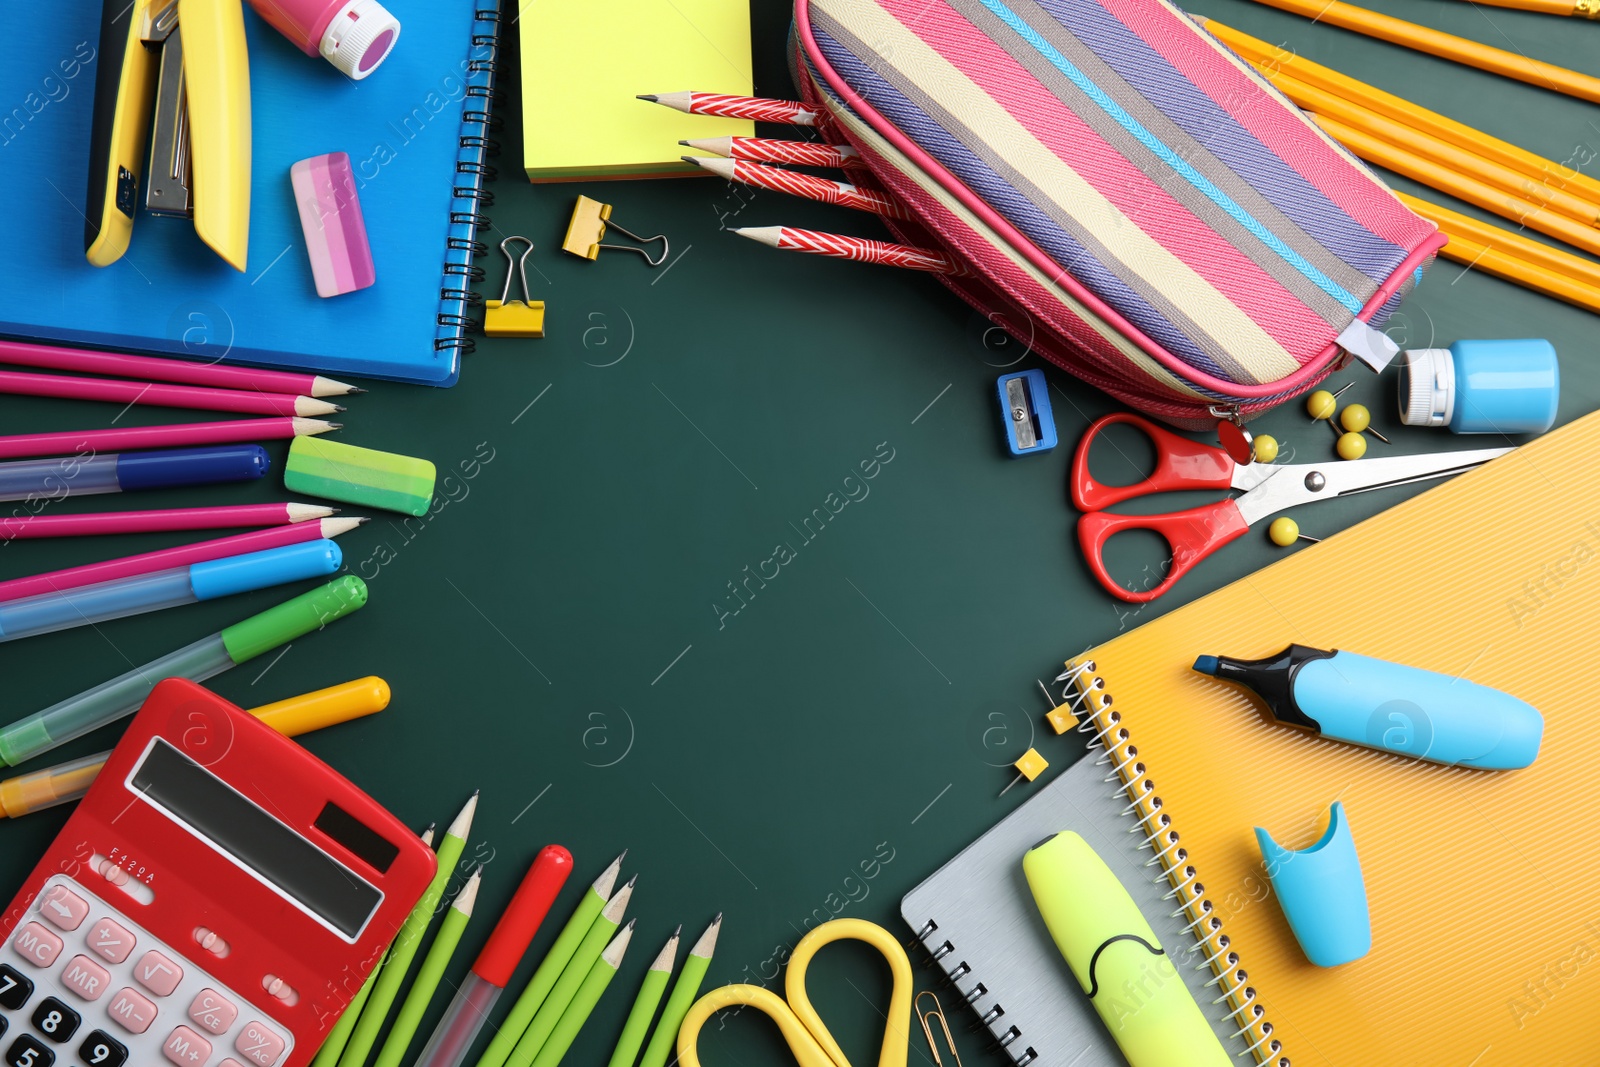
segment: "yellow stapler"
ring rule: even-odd
[[[128,250],[139,200],[141,172],[147,171],[143,204],[152,215],[192,217],[197,235],[238,271],[246,269],[251,169],[250,87],[242,0],[104,0],[85,214],[85,252],[90,264],[103,267],[116,262]]]

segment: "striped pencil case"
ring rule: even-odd
[[[965,268],[940,279],[1007,332],[1064,369],[1142,411],[1189,430],[1244,419],[1308,390],[1353,356],[1380,370],[1396,350],[1380,328],[1445,239],[1232,53],[1165,0],[796,0],[794,61],[801,95],[826,135],[858,149],[855,184],[889,193],[907,208],[883,220],[905,243],[945,250]]]

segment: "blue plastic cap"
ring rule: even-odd
[[[1192,669],[1200,673],[1210,676],[1216,676],[1219,665],[1218,657],[1211,655],[1200,655],[1194,662]]]
[[[342,551],[331,538],[312,541],[195,564],[190,568],[190,583],[195,596],[202,601],[310,578],[323,577],[337,571],[342,565]]]
[[[261,445],[247,444],[190,448],[119,454],[117,458],[116,474],[119,485],[125,491],[254,480],[263,477],[271,468],[270,457]]]
[[[1360,864],[1341,802],[1332,803],[1327,829],[1319,841],[1302,851],[1291,851],[1276,844],[1266,830],[1256,827],[1255,832],[1270,881],[1292,931],[1311,964],[1331,968],[1359,959],[1371,951],[1372,939],[1369,910]]]

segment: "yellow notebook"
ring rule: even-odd
[[[692,91],[747,95],[753,93],[749,0],[518,0],[525,171],[532,182],[606,178],[628,178],[707,173],[682,161],[679,140],[754,135],[754,124],[748,121],[685,114],[635,98],[640,94]]]
[[[1213,911],[1205,955],[1238,954],[1221,982],[1261,1062],[1302,1067],[1415,1064],[1455,1067],[1524,1067],[1600,1063],[1600,844],[1588,809],[1600,769],[1600,413],[1565,427],[1098,648],[1074,661],[1098,733],[1145,817],[1155,796],[1179,837],[1176,883],[1192,865]],[[1333,741],[1270,722],[1243,690],[1191,672],[1196,654],[1263,657],[1293,643],[1368,654],[1504,689],[1540,709],[1546,723],[1540,756],[1525,770],[1483,771],[1444,767]],[[1268,885],[1252,829],[1262,825],[1286,848],[1312,844],[1334,800],[1343,802],[1365,876],[1374,944],[1366,958],[1329,970],[1307,963]]]

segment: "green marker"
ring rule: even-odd
[[[201,682],[311,632],[362,607],[367,601],[367,588],[361,579],[351,574],[296,597],[28,717],[0,729],[0,766],[15,766],[137,710],[157,683],[173,676]]]
[[[347,1044],[364,1005],[369,998],[388,951],[386,946],[383,955],[369,973],[361,988],[348,1005],[324,1041],[310,1067],[335,1067]],[[436,824],[430,824],[420,837],[424,845],[431,846],[435,835]]]
[[[479,889],[482,868],[480,864],[457,894],[440,927],[376,1060],[375,1067],[398,1067],[408,1048],[433,997],[471,916]]]
[[[623,851],[601,874],[584,894],[572,915],[545,956],[477,1064],[477,1067],[504,1067],[514,1048],[608,900],[627,852]]]
[[[650,1023],[665,991],[673,967],[682,929],[680,924],[649,968],[625,1023],[607,1067],[632,1067],[648,1033]]]
[[[364,1067],[380,1029],[385,1021],[418,949],[447,883],[465,847],[479,795],[475,792],[448,828],[437,852],[438,867],[433,880],[402,926],[377,978],[373,991],[362,1011],[351,1037],[338,1062],[339,1067]]]
[[[1107,865],[1078,834],[1065,830],[1029,850],[1023,858],[1023,869],[1036,904],[1056,945],[1132,1067],[1225,1067],[1233,1061],[1130,895]]]
[[[530,1067],[578,992],[595,962],[619,927],[636,880],[636,876],[614,894],[592,925],[514,1049],[508,1061],[511,1067]]]
[[[713,955],[723,916],[720,912],[691,950],[670,994],[665,1008],[645,1051],[640,1067],[664,1067],[668,1058],[675,1050],[676,1036],[699,991]]]
[[[608,986],[615,976],[631,939],[635,921],[631,920],[605,948],[591,966],[574,996],[534,1061],[534,1067],[557,1067],[567,1052]]]

